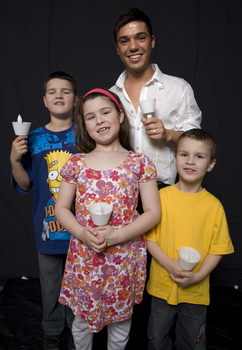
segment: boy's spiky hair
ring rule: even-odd
[[[200,141],[206,142],[209,146],[210,147],[211,161],[215,159],[216,153],[216,144],[214,138],[206,131],[202,129],[191,129],[181,134],[177,142],[175,153],[176,155],[179,143],[182,139],[186,138],[190,138],[195,140]]]

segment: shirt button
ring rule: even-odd
[[[132,111],[131,109],[131,113],[134,113],[133,109]]]
[[[136,147],[137,150],[139,150],[139,147]]]
[[[137,127],[137,130],[140,130],[140,127]]]

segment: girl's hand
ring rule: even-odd
[[[111,243],[111,238],[112,238],[117,229],[116,229],[109,225],[104,225],[106,226],[99,226],[94,228],[94,233],[92,233],[101,240],[106,242],[106,246],[108,247],[114,244]]]
[[[177,277],[173,276],[175,275],[170,274],[170,276],[174,282],[176,282],[178,286],[182,289],[184,289],[193,285],[197,283],[198,282],[196,278],[196,273],[195,273],[191,271],[186,271],[182,270],[182,271],[177,272]]]
[[[98,235],[95,231],[96,228],[93,228],[89,226],[87,227],[85,227],[82,232],[82,237],[78,238],[81,240],[82,240],[85,245],[96,253],[101,253],[107,246],[107,244],[104,237],[102,235]]]

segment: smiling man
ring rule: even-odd
[[[173,158],[174,150],[177,140],[181,133],[193,128],[200,128],[201,118],[201,112],[195,100],[192,88],[185,80],[177,77],[167,75],[162,73],[157,64],[151,64],[151,54],[152,50],[155,46],[155,38],[153,34],[150,20],[145,13],[136,8],[129,8],[119,13],[114,23],[113,32],[115,39],[117,52],[120,58],[127,68],[120,76],[111,90],[119,96],[124,106],[130,122],[131,128],[131,143],[134,151],[147,155],[155,164],[157,171],[157,178],[159,187],[169,185],[175,182],[176,174],[176,169]],[[156,97],[156,108],[155,112],[151,118],[146,119],[138,105],[139,100],[151,99]]]

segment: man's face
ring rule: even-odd
[[[139,73],[144,71],[150,64],[150,60],[151,52],[155,45],[155,39],[153,35],[151,38],[146,26],[144,22],[137,21],[133,21],[121,27],[117,34],[117,43],[116,45],[117,51],[122,61],[125,65],[128,71],[135,73]]]

